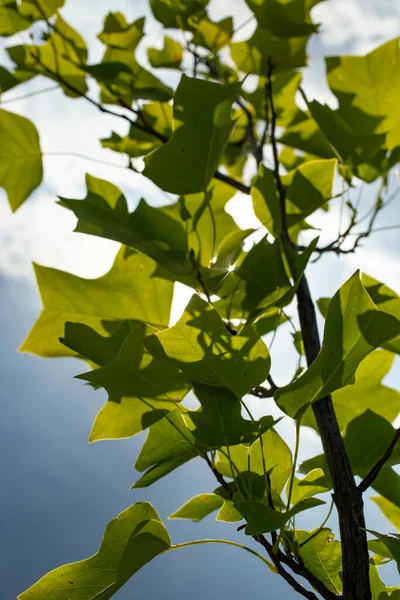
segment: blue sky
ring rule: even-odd
[[[39,313],[40,304],[31,266],[31,260],[88,277],[97,277],[109,269],[118,245],[72,232],[75,217],[55,204],[56,195],[83,197],[85,171],[118,184],[134,204],[143,195],[153,206],[165,202],[165,197],[143,178],[116,167],[106,167],[69,156],[45,156],[45,181],[29,202],[13,216],[9,210],[4,193],[0,190],[0,374],[2,385],[2,417],[0,421],[1,490],[0,507],[4,517],[0,527],[3,543],[0,576],[4,598],[13,598],[45,572],[63,563],[84,558],[97,551],[105,524],[129,505],[144,498],[150,500],[164,518],[193,495],[214,489],[214,482],[199,461],[194,461],[147,491],[130,491],[135,475],[132,465],[144,436],[129,440],[88,444],[87,439],[93,419],[106,395],[101,391],[95,392],[72,377],[83,370],[78,360],[46,360],[15,352]],[[272,598],[297,598],[280,578],[269,573],[261,562],[235,548],[207,546],[183,550],[162,557],[141,571],[116,597],[143,600],[151,594],[166,600],[177,598],[216,598],[223,594],[234,600],[249,594]],[[333,103],[323,79],[323,55],[367,52],[398,34],[400,5],[392,0],[328,0],[315,8],[314,20],[323,22],[321,37],[310,42],[311,66],[304,79],[308,95]],[[101,151],[98,139],[109,135],[111,129],[125,134],[125,126],[113,118],[101,115],[81,100],[67,100],[57,91],[3,105],[7,109],[28,116],[39,128],[44,152],[76,152],[122,165],[117,155]],[[399,230],[378,233],[358,254],[341,261],[329,256],[309,269],[314,297],[332,294],[358,267],[400,292],[398,262]],[[102,17],[109,9],[124,11],[130,20],[147,12],[146,3],[126,0],[67,0],[62,14],[88,38],[101,30]],[[230,525],[216,524],[210,516],[201,524],[172,521],[167,524],[175,543],[202,537],[228,537],[244,540]],[[228,4],[239,25],[248,17],[244,1],[213,0],[210,5],[213,16],[224,17]],[[295,357],[290,347],[278,338],[274,345],[273,368],[278,380],[285,378],[287,361]],[[238,196],[230,207],[242,227],[254,222],[248,199]],[[306,430],[301,456],[312,456],[320,450],[316,434]],[[36,80],[3,96],[5,102],[26,92],[47,87],[49,82]],[[338,216],[334,211],[327,216],[318,215],[316,223],[328,228],[328,236],[336,229]],[[368,511],[373,527],[385,532],[389,525],[374,507]],[[400,222],[398,201],[378,224]],[[148,27],[154,43],[162,43],[161,27],[150,20]],[[174,318],[178,317],[188,295],[181,289],[174,305]],[[397,362],[386,383],[400,388],[400,368]],[[91,43],[92,61],[100,56],[101,46],[96,42]],[[293,429],[283,423],[280,430],[292,440]],[[390,583],[396,584],[395,572],[389,571]],[[366,192],[365,203],[372,202],[372,192]],[[16,38],[5,45],[20,44]]]

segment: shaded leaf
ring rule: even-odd
[[[231,115],[231,106],[240,89],[240,84],[231,84],[223,85],[198,79],[192,79],[183,74],[175,94],[174,103],[174,134],[168,142],[145,159],[146,166],[143,174],[164,190],[172,193],[183,194],[195,193],[205,191],[214,174],[234,125]]]
[[[368,529],[368,531],[372,534],[378,539],[385,545],[389,552],[393,557],[397,564],[398,571],[400,574],[400,535],[396,534],[391,535],[387,535]]]
[[[167,550],[171,544],[169,535],[163,523],[152,505],[146,502],[141,502],[130,507],[108,524],[99,551],[88,559],[62,566],[48,573],[28,590],[18,596],[19,600],[41,600],[45,597],[49,600],[59,600],[66,592],[69,597],[79,598],[79,600],[94,600],[101,595],[102,599],[107,600],[117,592],[126,582],[133,575],[154,558]]]
[[[232,37],[233,33],[233,20],[231,16],[223,19],[218,22],[214,22],[206,17],[204,18],[196,19],[196,18],[189,20],[194,32],[192,43],[196,45],[201,46],[209,50],[213,54],[217,54],[218,51],[228,44]]]
[[[288,2],[284,0],[269,0],[265,3],[258,0],[246,0],[247,4],[255,14],[259,24],[275,35],[284,38],[307,36],[318,31],[318,26],[312,22],[310,14],[310,9],[322,0],[292,0]]]
[[[239,399],[251,389],[265,380],[269,372],[270,360],[268,349],[253,329],[248,327],[242,334],[235,336],[229,333],[215,309],[195,294],[191,299],[178,323],[172,327],[146,339],[147,348],[155,356],[169,360],[182,370],[188,381],[230,389]]]
[[[42,157],[38,133],[34,125],[25,117],[0,109],[0,187],[4,188],[8,196],[9,203],[14,213],[20,206],[40,184],[43,176]]]
[[[194,391],[201,405],[201,409],[190,413],[191,419],[195,427],[192,431],[194,437],[199,443],[212,448],[216,448],[222,446],[229,446],[251,441],[257,436],[257,428],[256,424],[244,419],[241,414],[242,405],[237,396],[228,389],[223,387],[216,387],[195,383],[194,386]]]
[[[148,353],[143,343],[143,337],[154,330],[144,325],[140,325],[126,337],[116,357],[99,369],[80,375],[78,378],[104,387],[110,396],[96,418],[88,441],[94,441],[102,439],[117,439],[131,437],[165,416],[166,413],[176,408],[177,404],[188,393],[188,388],[183,379],[179,370],[169,363],[153,357]]]
[[[64,5],[64,0],[22,0],[19,6],[19,11],[22,16],[29,19],[33,21],[46,19],[50,17]]]
[[[256,535],[282,529],[287,522],[294,516],[304,511],[326,503],[324,501],[314,498],[307,498],[296,504],[293,508],[286,512],[279,512],[269,507],[262,503],[253,500],[234,502],[235,508],[245,517],[248,522],[245,529],[246,535]]]
[[[140,472],[147,471],[133,484],[132,488],[140,488],[147,487],[156,481],[165,476],[177,468],[200,454],[196,447],[195,441],[191,432],[185,422],[186,421],[190,422],[190,416],[185,413],[185,420],[183,418],[183,413],[181,409],[176,409],[161,420],[150,426],[145,442],[135,463],[135,468]]]
[[[203,14],[209,0],[186,0],[183,2],[180,0],[150,0],[150,4],[154,17],[167,28],[171,28],[188,29],[187,22],[189,18],[197,13]]]

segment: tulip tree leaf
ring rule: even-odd
[[[59,342],[59,338],[64,337],[64,326],[67,321],[80,323],[88,326],[103,334],[108,333],[107,326],[114,323],[114,328],[127,318],[133,321],[147,322],[158,327],[168,326],[173,290],[173,284],[169,281],[151,276],[156,266],[152,260],[139,253],[128,253],[123,247],[119,252],[111,269],[105,276],[90,281],[56,269],[35,265],[36,276],[44,307],[39,317],[21,348],[22,351],[44,356],[66,356],[74,354]]]
[[[218,165],[235,122],[231,119],[231,104],[239,96],[240,84],[229,84],[223,85],[198,79],[192,79],[183,74],[174,99],[174,133],[171,139],[163,146],[146,158],[144,174],[165,191],[180,194],[187,194],[205,191]]]
[[[209,0],[186,0],[183,2],[180,0],[150,0],[150,4],[154,17],[167,28],[173,28],[186,29],[189,17],[198,13],[203,14],[208,4]]]
[[[278,73],[298,68],[305,66],[307,61],[306,52],[306,48],[308,36],[284,38],[276,36],[265,28],[259,26],[248,41],[231,43],[231,56],[239,71],[259,75],[265,75],[266,65],[270,62],[274,73]]]
[[[400,38],[395,38],[377,48],[365,56],[353,56],[331,57],[326,59],[328,83],[339,102],[339,113],[353,128],[361,133],[387,132],[386,147],[391,150],[400,144],[400,126],[398,117],[397,102],[400,91]]]
[[[117,241],[137,249],[155,260],[160,264],[175,271],[184,272],[188,269],[185,265],[187,255],[187,237],[182,224],[179,220],[171,218],[168,214],[161,209],[152,208],[142,199],[137,207],[132,213],[128,212],[126,199],[116,187],[109,183],[106,189],[93,190],[88,183],[88,192],[86,198],[82,200],[60,198],[60,204],[74,212],[78,219],[77,231],[83,232]]]
[[[354,382],[354,374],[359,364],[372,350],[386,342],[396,338],[400,335],[400,321],[393,316],[378,310],[367,293],[360,280],[358,270],[340,289],[333,298],[329,306],[322,347],[321,351],[309,369],[298,379],[293,383],[279,389],[275,395],[275,399],[279,407],[293,418],[300,409],[326,395]]]
[[[199,522],[211,513],[220,508],[223,504],[224,500],[219,495],[206,493],[207,494],[201,494],[196,496],[187,502],[176,511],[169,516],[169,519],[187,519],[195,522]]]
[[[10,0],[8,3],[4,1],[0,3],[0,36],[4,36],[7,37],[12,36],[16,33],[27,29],[32,25],[31,21],[23,16],[17,6],[15,1]]]
[[[381,383],[393,365],[395,357],[391,351],[377,350],[372,352],[361,362],[356,371],[354,384],[335,391],[332,396],[335,411],[341,431],[345,429],[348,423],[368,409],[390,421],[394,420],[399,413],[400,399],[400,392]],[[312,426],[317,430],[317,424],[310,408],[302,418],[302,425]]]
[[[385,545],[390,553],[393,557],[397,564],[398,571],[400,574],[400,535],[397,534],[387,535],[368,529],[368,531],[372,534]]]
[[[196,447],[196,442],[186,422],[190,422],[190,415],[183,413],[180,409],[176,409],[161,420],[150,426],[145,442],[135,463],[135,468],[140,472],[146,471],[131,488],[138,488],[147,487],[159,479],[165,476],[177,468],[200,454]]]
[[[389,314],[393,315],[400,320],[400,298],[395,292],[385,285],[373,278],[363,273],[362,278],[363,284],[374,302],[380,310]],[[394,340],[384,345],[385,348],[400,355],[400,340]]]
[[[396,529],[400,531],[400,508],[385,498],[381,496],[373,496],[371,499],[378,505],[384,515],[396,528]]]
[[[214,22],[207,18],[202,18],[197,21],[191,23],[194,30],[194,35],[191,43],[210,49],[211,53],[215,54],[230,42],[233,34],[233,20],[231,16],[218,22]]]
[[[18,596],[18,600],[58,600],[64,595],[82,600],[94,600],[100,597],[105,600],[111,598],[126,582],[130,578],[146,564],[160,554],[168,550],[171,545],[170,537],[162,521],[152,505],[146,502],[140,502],[125,510],[108,524],[99,551],[88,559],[58,567],[44,576],[28,590]]]
[[[191,419],[195,427],[192,431],[194,437],[199,443],[212,448],[235,445],[244,442],[252,441],[257,435],[257,426],[250,421],[244,419],[241,414],[242,405],[237,396],[228,389],[221,387],[213,387],[206,385],[194,383],[194,391],[201,405],[201,409],[190,413]]]
[[[297,503],[293,508],[286,512],[279,512],[260,502],[253,500],[234,502],[235,508],[245,517],[248,522],[245,529],[246,535],[256,535],[282,529],[287,522],[294,516],[306,510],[325,504],[324,501],[314,498],[307,498]]]
[[[262,435],[262,444],[259,439],[252,443],[250,451],[250,463],[252,472],[265,476],[264,467],[264,463],[268,473],[270,473],[271,487],[280,495],[290,475],[292,467],[292,456],[289,447],[279,434],[274,429],[270,429]],[[249,450],[247,445],[238,445],[230,448],[230,457],[240,473],[244,473],[248,471],[248,458]],[[232,473],[229,462],[225,455],[219,452],[219,459],[216,465],[218,470],[226,477],[232,477]]]
[[[316,123],[310,115],[298,110],[279,139],[282,144],[302,151],[318,157],[327,159],[336,157],[336,155],[331,145]]]
[[[86,43],[79,33],[70,26],[62,17],[58,16],[56,20],[54,30],[43,45],[30,45],[26,44],[6,49],[11,58],[17,66],[16,75],[21,71],[46,76],[58,82],[66,95],[70,97],[79,97],[87,92],[85,68],[88,53]]]
[[[359,474],[365,476],[384,454],[394,438],[395,430],[393,426],[384,418],[367,409],[364,413],[349,423],[346,430],[345,441],[347,452],[354,472]],[[396,445],[391,456],[385,463],[384,468],[388,468],[399,463],[400,463],[400,446]]]
[[[64,4],[64,0],[22,0],[19,9],[20,14],[24,17],[29,19],[33,21],[46,19],[54,15]]]
[[[122,13],[118,12],[112,13],[111,12],[105,17],[103,31],[97,36],[106,46],[134,51],[144,35],[145,18],[143,17],[129,25]]]
[[[318,25],[313,23],[309,14],[311,8],[322,0],[292,0],[288,2],[280,0],[270,0],[266,2],[261,2],[258,0],[246,0],[249,7],[254,13],[259,24],[267,29],[273,34],[279,37],[286,38],[307,36],[318,31]]]
[[[163,142],[150,133],[148,133],[132,125],[127,136],[122,137],[113,131],[109,138],[104,138],[100,140],[103,147],[108,148],[116,152],[124,153],[131,157],[137,157],[145,155],[160,146]],[[147,124],[168,139],[172,133],[172,108],[169,104],[162,102],[151,102],[144,105],[141,113]]]
[[[148,48],[148,58],[150,63],[153,68],[179,68],[183,58],[183,49],[180,43],[174,39],[167,36],[165,36],[163,49],[159,50],[155,48]]]
[[[316,469],[311,471],[302,479],[295,477],[292,490],[292,497],[291,497],[293,504],[295,504],[304,498],[311,497],[318,494],[324,493],[330,490],[331,486],[324,473],[321,469]]]
[[[249,327],[239,335],[232,335],[227,329],[215,309],[195,294],[191,299],[178,323],[172,327],[147,338],[147,347],[153,355],[171,361],[181,369],[188,381],[229,389],[239,398],[266,379],[270,366],[270,358],[268,349],[253,329]]]
[[[14,213],[21,205],[40,184],[43,176],[42,157],[38,133],[34,125],[26,118],[10,112],[0,109],[0,187],[4,188],[8,196],[9,203]]]
[[[340,542],[336,541],[330,529],[325,528],[311,532],[296,530],[296,537],[299,544],[299,553],[305,567],[316,577],[325,584],[328,590],[338,595],[342,594],[342,581],[340,575],[342,568],[342,552]]]
[[[178,403],[188,393],[188,388],[183,379],[179,370],[169,363],[152,357],[146,350],[143,344],[143,336],[152,332],[146,325],[141,325],[125,338],[116,357],[100,368],[79,376],[79,378],[105,388],[109,395],[108,400],[97,416],[90,435],[89,441],[95,441],[101,439],[117,439],[130,437],[138,433],[156,421],[164,417],[167,412],[175,409]]]

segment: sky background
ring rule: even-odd
[[[136,477],[132,465],[145,436],[122,441],[86,443],[91,424],[107,395],[102,390],[95,392],[72,377],[86,368],[76,359],[46,360],[16,352],[40,311],[40,303],[31,265],[33,261],[88,277],[99,277],[110,268],[118,246],[112,242],[74,233],[75,217],[55,204],[57,194],[76,199],[85,196],[84,173],[110,180],[122,189],[133,207],[142,195],[154,207],[166,202],[165,197],[149,180],[121,168],[124,158],[102,149],[98,140],[114,130],[126,134],[124,122],[100,113],[84,101],[67,99],[57,90],[23,100],[14,100],[25,93],[51,86],[51,82],[38,78],[2,96],[2,107],[31,118],[40,132],[45,171],[43,184],[17,213],[12,216],[4,192],[0,189],[0,376],[1,384],[0,455],[2,483],[0,491],[2,553],[0,573],[4,598],[13,598],[49,570],[61,564],[85,558],[97,551],[106,523],[131,504],[144,499],[151,501],[164,518],[197,493],[213,490],[215,482],[198,459],[146,490],[129,490]],[[262,562],[236,548],[209,545],[167,554],[139,572],[115,597],[121,600],[148,598],[150,593],[161,599],[218,597],[222,594],[234,600],[249,594],[271,598],[297,598],[284,581],[268,572]],[[303,81],[306,94],[334,105],[334,100],[325,83],[323,55],[366,53],[399,34],[400,3],[390,0],[328,0],[313,9],[314,20],[322,23],[320,34],[309,42],[310,64]],[[349,255],[344,261],[328,255],[309,269],[314,298],[331,295],[358,267],[400,292],[399,261],[400,230],[377,233],[355,256]],[[94,36],[102,29],[102,19],[109,10],[122,10],[130,21],[148,13],[147,2],[127,0],[67,0],[61,15],[83,34],[90,46],[90,63],[101,59],[102,47]],[[213,515],[198,525],[183,521],[170,521],[167,525],[174,543],[207,536],[244,540],[231,525],[215,524]],[[285,382],[287,362],[296,358],[292,348],[281,339],[289,332],[283,327],[273,347],[273,373],[278,382]],[[233,12],[236,27],[250,15],[244,1],[210,0],[210,16],[220,18]],[[229,207],[242,228],[256,224],[249,199],[238,194]],[[305,429],[301,458],[319,453],[319,442],[314,432]],[[318,215],[315,221],[333,236],[338,228],[338,213],[334,210],[327,215]],[[162,27],[149,17],[146,28],[150,45],[162,44]],[[391,527],[372,505],[368,512],[370,526],[384,532]],[[378,225],[400,223],[398,201],[378,220]],[[181,287],[173,306],[173,320],[177,319],[189,296]],[[324,508],[314,516],[303,516],[302,527],[316,527],[324,514]],[[385,382],[400,389],[400,370],[398,361]],[[76,152],[113,163],[116,167],[97,164],[66,154]],[[2,47],[20,44],[27,37],[23,34],[2,42]],[[293,439],[293,429],[283,421],[279,428],[288,440]],[[374,186],[363,193],[366,210],[373,200]],[[394,570],[386,570],[388,584],[398,584]],[[239,40],[251,33],[251,25],[241,30]],[[253,399],[250,407],[259,412],[261,406]],[[179,77],[165,73],[175,86]],[[6,56],[2,49],[0,64],[6,64]],[[392,189],[398,185],[393,176]]]

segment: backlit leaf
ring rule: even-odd
[[[329,306],[322,348],[316,359],[305,373],[293,383],[278,390],[275,396],[278,406],[293,418],[301,408],[344,386],[354,382],[354,374],[359,363],[375,348],[400,335],[400,321],[393,316],[378,310],[361,284],[358,271],[340,288],[333,298]]]
[[[140,472],[147,471],[133,484],[132,488],[138,488],[147,487],[156,481],[165,476],[186,462],[187,462],[200,454],[196,447],[196,443],[190,430],[184,420],[191,422],[188,413],[183,420],[183,413],[180,409],[176,409],[161,420],[150,426],[145,442],[135,463],[135,468]]]
[[[385,498],[379,496],[375,496],[371,498],[379,507],[384,515],[396,528],[396,529],[400,530],[400,508]]]
[[[35,265],[36,276],[44,307],[39,317],[21,348],[22,351],[45,356],[64,356],[73,354],[58,341],[64,336],[64,326],[67,321],[84,324],[101,334],[105,334],[125,320],[144,322],[163,327],[168,326],[173,289],[172,282],[151,276],[155,268],[155,263],[144,255],[137,253],[128,253],[123,247],[119,252],[111,269],[106,275],[97,279],[89,280],[55,269]]]
[[[99,551],[88,559],[62,566],[50,572],[25,592],[18,596],[18,600],[59,600],[64,595],[81,600],[94,600],[100,597],[105,600],[111,598],[126,582],[132,576],[155,557],[164,552],[170,547],[171,543],[169,535],[163,523],[152,505],[146,502],[141,502],[131,506],[108,524]]]
[[[5,188],[12,211],[16,211],[20,206],[40,184],[43,176],[42,157],[38,133],[34,125],[25,117],[0,109],[0,187]]]
[[[180,43],[174,39],[167,36],[164,37],[164,46],[162,50],[159,50],[155,48],[148,48],[148,58],[152,67],[157,68],[179,68],[183,57],[183,49]]]
[[[195,522],[199,522],[211,513],[221,507],[224,501],[221,497],[215,494],[201,494],[196,496],[187,502],[176,511],[169,516],[169,519],[187,519]]]
[[[196,295],[191,299],[178,323],[172,327],[146,339],[147,347],[154,355],[171,361],[182,370],[188,381],[229,389],[240,398],[251,389],[265,380],[269,372],[270,360],[268,349],[253,329],[248,327],[241,335],[232,335],[226,328],[216,310],[209,304]]]
[[[339,595],[342,593],[342,581],[340,576],[342,568],[342,554],[340,542],[336,541],[331,530],[326,528],[309,532],[297,530],[296,535],[299,545],[299,553],[305,567],[316,577],[332,592]]]
[[[192,79],[183,74],[174,98],[174,133],[170,141],[146,158],[144,174],[165,191],[180,194],[187,194],[205,191],[217,167],[234,125],[231,115],[231,105],[239,93],[240,84],[223,85],[198,79]]]
[[[144,35],[145,18],[143,17],[129,25],[122,13],[118,12],[113,13],[111,12],[105,17],[103,30],[97,37],[107,46],[134,51]]]
[[[209,0],[185,0],[184,2],[181,0],[150,0],[150,6],[155,18],[167,28],[175,28],[186,29],[189,17],[197,13],[203,14]]]
[[[183,379],[179,370],[169,363],[152,357],[147,351],[143,343],[143,337],[152,331],[148,326],[140,325],[129,334],[123,342],[116,357],[100,368],[79,376],[79,378],[105,388],[109,395],[108,400],[96,417],[90,436],[89,441],[95,441],[101,439],[117,439],[131,437],[165,416],[166,413],[176,408],[177,404],[188,393],[188,388]]]
[[[318,31],[318,26],[312,22],[310,15],[310,9],[322,0],[268,0],[266,3],[259,0],[246,0],[249,7],[255,13],[258,23],[270,31],[274,35],[284,38],[307,36]]]

